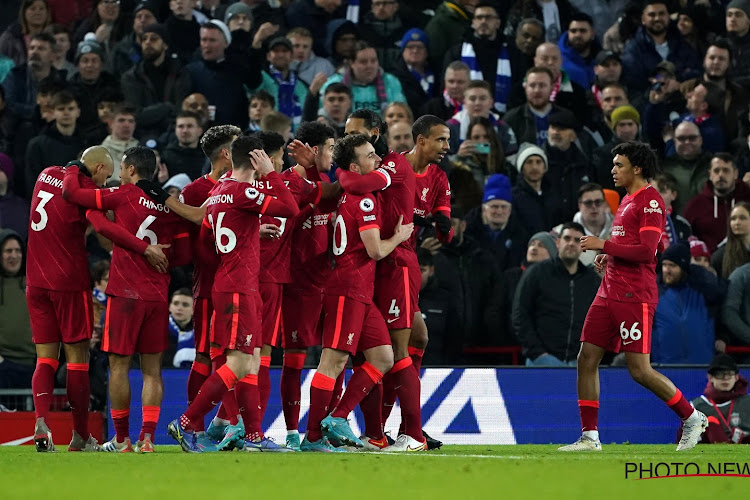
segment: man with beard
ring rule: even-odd
[[[345,128],[345,135],[360,134],[366,135],[373,146],[377,155],[383,157],[388,154],[388,149],[386,135],[388,128],[386,123],[380,115],[368,109],[360,109],[350,114],[346,121]]]
[[[566,32],[562,36],[558,44],[563,57],[563,68],[568,74],[573,82],[577,83],[586,89],[590,87],[595,77],[593,69],[596,55],[601,50],[601,46],[595,37],[593,19],[587,13],[574,13],[571,17],[571,21]]]
[[[709,177],[702,192],[689,200],[684,212],[685,217],[692,227],[693,233],[701,240],[705,242],[711,252],[715,251],[716,247],[726,236],[728,215],[734,205],[740,201],[750,202],[750,187],[738,179],[739,173],[736,165],[731,155],[727,153],[717,153],[711,158]]]
[[[143,29],[140,42],[143,59],[121,76],[121,88],[126,101],[137,107],[139,111],[137,118],[138,128],[138,135],[144,143],[147,139],[155,138],[168,129],[183,99],[189,94],[190,84],[190,75],[184,70],[180,61],[169,52],[169,40],[164,25],[152,24]]]
[[[681,90],[686,97],[702,82],[710,82],[716,85],[721,91],[721,101],[724,105],[716,113],[720,113],[725,137],[730,139],[738,136],[738,123],[739,113],[748,108],[748,101],[750,97],[747,90],[741,86],[732,78],[727,77],[731,62],[731,48],[727,39],[718,37],[711,44],[708,48],[703,61],[704,72],[700,77],[688,80],[681,84]]]
[[[674,133],[675,154],[664,159],[662,163],[662,170],[672,174],[678,180],[678,198],[673,204],[675,213],[682,213],[687,201],[700,193],[708,178],[709,166],[712,157],[711,153],[703,151],[703,140],[698,126],[692,122],[684,121],[677,126]]]
[[[732,67],[733,75],[739,85],[746,86],[750,81],[750,60],[747,56],[750,51],[750,3],[746,0],[733,0],[727,4],[726,13],[726,29],[732,53]]]
[[[412,127],[406,122],[400,121],[393,124],[388,130],[387,136],[388,138],[388,146],[390,150],[400,153],[411,151],[415,144],[412,133]]]
[[[707,377],[708,381],[703,395],[692,401],[692,405],[707,415],[709,423],[708,428],[701,441],[703,443],[750,443],[750,397],[747,393],[748,381],[745,377],[739,374],[737,364],[729,355],[721,353],[714,357],[710,364]]]
[[[593,268],[585,266],[578,260],[582,252],[580,238],[585,234],[582,226],[574,221],[563,224],[560,237],[557,242],[558,257],[539,262],[523,274],[515,295],[512,313],[514,329],[518,335],[528,366],[576,366],[576,358],[580,344],[579,339],[587,312],[596,295],[601,280]]]
[[[649,0],[644,3],[641,20],[642,25],[638,28],[635,35],[626,45],[622,56],[623,68],[623,75],[628,88],[632,90],[645,91],[649,85],[648,75],[661,61],[668,61],[673,62],[676,68],[675,74],[678,81],[682,81],[699,75],[700,59],[695,50],[687,43],[678,31],[669,29],[669,14],[665,0]]]

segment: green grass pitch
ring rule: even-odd
[[[197,455],[183,453],[177,446],[157,446],[154,455],[66,453],[64,449],[54,454],[36,453],[33,446],[0,447],[0,499],[125,498],[215,500],[229,498],[257,498],[258,493],[270,498],[374,498],[388,500],[395,498],[487,499],[630,498],[645,500],[660,498],[744,498],[750,489],[750,478],[687,477],[644,480],[625,479],[625,463],[694,462],[705,472],[708,463],[731,462],[746,463],[750,456],[745,445],[701,445],[688,452],[675,453],[675,445],[605,445],[601,453],[569,454],[558,453],[554,445],[476,446],[444,446],[441,450],[409,455],[393,455],[362,453],[336,454],[285,454],[229,452]]]

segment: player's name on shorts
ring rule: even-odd
[[[163,212],[167,213],[171,212],[169,208],[161,204],[156,203],[152,200],[145,197],[139,197],[139,204],[149,209]]]
[[[216,203],[233,204],[233,194],[219,194],[217,195],[213,195],[208,198],[208,205],[218,204]]]
[[[625,233],[624,226],[620,225],[618,226],[613,226],[612,228],[611,235],[614,236],[625,236]]]
[[[41,173],[38,180],[44,183],[49,184],[62,190],[63,184],[62,180],[46,174],[45,173]]]

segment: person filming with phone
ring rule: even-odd
[[[491,121],[485,117],[478,116],[471,119],[468,126],[467,139],[459,146],[457,154],[451,156],[450,161],[455,164],[459,164],[469,168],[480,186],[484,186],[488,177],[496,173],[502,173],[514,180],[515,172],[511,172],[505,160],[505,152],[503,147],[494,131]]]

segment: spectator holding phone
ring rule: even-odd
[[[469,168],[479,185],[483,186],[490,175],[497,173],[507,174],[512,180],[516,176],[511,174],[505,160],[505,151],[496,134],[489,118],[478,116],[471,119],[468,126],[467,139],[459,146],[457,154],[450,157],[452,163]]]

